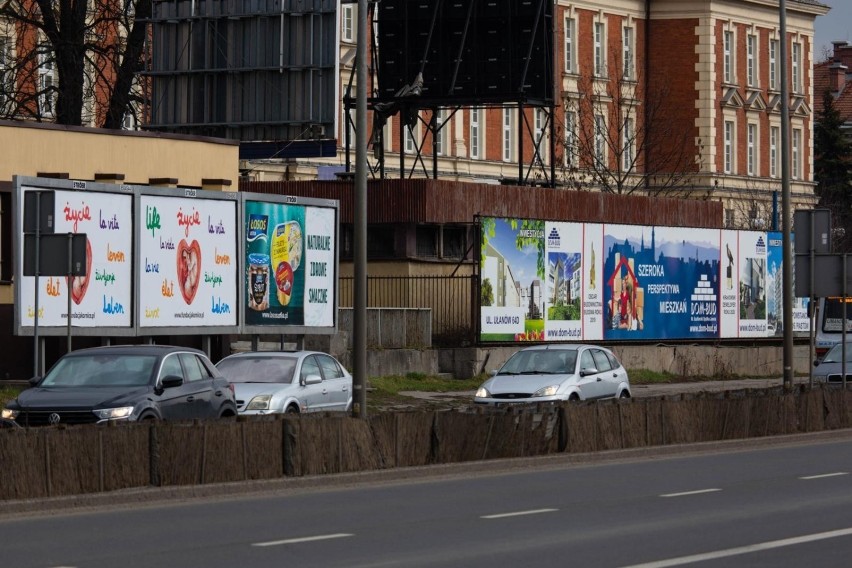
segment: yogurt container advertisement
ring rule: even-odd
[[[236,326],[238,322],[237,245],[237,202],[230,200],[185,198],[156,195],[140,195],[139,214],[142,220],[139,232],[139,327],[181,327]]]
[[[250,326],[298,326],[331,327],[335,326],[336,288],[336,215],[334,209],[281,203],[245,200],[245,237],[245,325]]]
[[[86,234],[86,276],[73,277],[70,282],[71,308],[71,327],[89,327],[132,328],[132,271],[133,195],[94,191],[68,191],[56,190],[54,206],[55,234],[77,233]],[[64,333],[67,323],[69,284],[67,277],[41,276],[39,280],[39,327],[60,327]],[[21,277],[20,284],[19,319],[21,326],[34,327],[35,277]],[[23,239],[19,239],[20,253],[23,254]],[[31,188],[23,187],[23,194]]]

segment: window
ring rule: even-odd
[[[633,54],[634,30],[632,27],[623,27],[623,79],[632,79],[634,75],[634,58]]]
[[[420,126],[419,118],[417,123],[412,127],[405,126],[405,145],[404,149],[405,153],[416,153],[419,142]]]
[[[354,42],[355,33],[354,32],[355,21],[354,16],[354,5],[350,4],[345,4],[342,8],[341,37],[342,40],[348,42]]]
[[[585,350],[581,356],[580,363],[581,370],[584,369],[595,368],[594,359],[590,350]]]
[[[447,152],[447,137],[448,127],[445,126],[447,113],[446,109],[441,109],[436,112],[435,129],[436,127],[435,138],[435,147],[436,155],[441,156],[445,155]]]
[[[503,108],[503,161],[509,162],[514,161],[514,108]]]
[[[756,152],[757,136],[757,124],[747,124],[747,170],[748,175],[752,176],[756,175],[756,164],[757,156]]]
[[[572,73],[576,72],[576,58],[575,47],[576,23],[573,18],[565,18],[565,71],[568,73]]]
[[[416,227],[416,253],[419,258],[438,258],[439,254],[438,247],[438,227],[433,225],[421,225]]]
[[[770,177],[774,178],[778,178],[778,151],[780,136],[780,128],[776,126],[772,126],[770,129]]]
[[[331,357],[327,355],[316,355],[324,376],[324,380],[336,379],[343,378],[344,376],[340,367],[336,361]]]
[[[756,86],[757,82],[757,36],[749,34],[747,38],[747,84],[752,87]]]
[[[576,135],[577,117],[576,112],[572,111],[566,111],[565,116],[565,147],[564,158],[566,166],[573,166],[577,165],[577,139]]]
[[[778,40],[770,40],[769,45],[769,88],[773,90],[778,90],[778,59],[779,49]]]
[[[187,353],[182,353],[179,356],[184,368],[186,381],[191,382],[210,378],[209,372],[201,364],[195,354]]]
[[[724,172],[729,174],[733,172],[733,155],[734,133],[734,123],[731,121],[725,121],[724,126]]]
[[[732,31],[724,31],[723,46],[724,53],[723,57],[724,61],[724,82],[730,84],[734,84],[734,71],[733,67],[734,63],[733,59],[734,39],[734,35]]]
[[[601,77],[606,74],[605,63],[605,52],[604,48],[605,44],[605,23],[594,23],[594,75],[597,77]]]
[[[801,175],[801,151],[800,153],[802,132],[800,129],[792,129],[792,146],[791,169],[791,175],[792,179],[800,179]]]
[[[315,356],[309,356],[303,361],[300,373],[300,383],[303,384],[308,376],[314,375],[322,377],[320,369]]]
[[[792,43],[792,90],[797,93],[800,93],[802,89],[801,76],[801,63],[802,51],[800,43]]]
[[[725,227],[730,228],[734,227],[735,219],[735,213],[733,209],[727,208],[724,210],[725,222]]]
[[[9,37],[4,36],[0,36],[0,105],[11,99],[14,91],[14,74],[12,60],[12,43]]]
[[[177,354],[176,354],[166,356],[162,363],[159,376],[160,382],[164,378],[170,376],[178,376],[182,378],[184,377],[183,371]]]
[[[598,372],[603,372],[607,371],[612,370],[612,366],[610,360],[603,351],[595,349],[596,350],[592,350],[593,357],[596,365],[595,366]]]
[[[341,146],[346,148],[347,142],[350,148],[355,148],[355,138],[354,123],[356,116],[356,109],[353,107],[348,109],[348,113],[345,105],[342,105],[342,113],[343,129],[342,133],[343,137],[341,141]]]
[[[541,107],[534,110],[534,137],[539,159],[544,162],[546,147],[547,145],[541,142],[543,141],[546,119],[544,111]]]
[[[595,115],[595,159],[597,167],[606,167],[606,143],[605,139],[606,131],[606,125],[604,115]]]
[[[634,119],[629,117],[625,119],[623,137],[623,152],[622,156],[623,160],[622,167],[625,172],[629,171],[633,168],[635,131],[634,126]]]
[[[470,159],[480,159],[482,151],[481,148],[481,125],[480,121],[481,117],[481,109],[477,108],[470,108]]]
[[[38,98],[40,114],[44,116],[52,116],[54,112],[54,106],[56,94],[54,90],[55,80],[54,62],[47,53],[39,53],[39,67],[38,71],[39,77],[39,93]],[[45,45],[40,48],[47,50]]]
[[[467,229],[463,226],[444,226],[442,229],[442,258],[463,259],[468,248],[467,239]]]

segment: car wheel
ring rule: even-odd
[[[139,419],[140,422],[151,422],[156,421],[158,420],[157,416],[152,413],[144,413]]]
[[[626,390],[623,390],[619,396],[620,399],[627,399],[631,398],[630,392],[625,389]]]
[[[230,408],[226,408],[221,411],[219,415],[219,420],[233,419],[236,417],[236,413],[231,409]]]
[[[299,409],[296,405],[292,404],[287,407],[285,413],[290,414],[298,414],[300,413]]]
[[[580,397],[577,393],[573,393],[569,396],[568,401],[570,402],[577,403],[581,401]]]

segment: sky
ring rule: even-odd
[[[824,4],[832,8],[827,15],[817,17],[815,21],[815,34],[814,57],[816,62],[824,60],[823,53],[825,48],[831,53],[833,48],[831,42],[837,40],[844,40],[852,43],[852,0],[819,0]]]

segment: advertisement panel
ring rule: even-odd
[[[604,226],[600,224],[586,224],[584,230],[583,251],[584,249],[583,276],[583,339],[591,341],[602,340],[604,327],[604,309],[603,246]]]
[[[542,284],[545,279],[545,222],[536,220],[506,219],[486,217],[481,219],[481,302],[480,325],[482,341],[544,341],[544,317],[545,305]]]
[[[335,326],[337,269],[336,233],[337,223],[336,208],[322,207],[246,199],[244,209],[245,239],[244,293],[245,326],[306,326],[331,328]]]
[[[720,338],[739,338],[739,289],[739,232],[734,230],[721,230],[721,237],[721,271],[720,276],[721,282]]]
[[[770,232],[766,234],[768,239],[767,254],[767,335],[783,336],[783,234],[779,232]],[[794,298],[792,307],[793,313],[793,333],[809,333],[810,323],[808,316],[808,298]],[[790,255],[793,263],[791,270],[795,283],[795,255]],[[791,250],[794,245],[795,235],[791,235]]]
[[[142,194],[139,198],[139,214],[144,220],[138,231],[139,253],[137,268],[139,275],[139,288],[138,295],[140,328],[175,328],[236,326],[238,322],[237,242],[238,234],[236,200],[228,200],[169,196],[161,194]]]
[[[70,284],[71,310],[71,326],[78,328],[124,328],[128,330],[132,327],[133,195],[128,193],[96,191],[90,187],[88,191],[78,191],[54,189],[54,205],[55,234],[77,233],[86,234],[86,246],[87,258],[86,275],[72,278]],[[67,277],[43,277],[39,278],[38,304],[39,308],[39,328],[50,334],[66,333],[67,323],[69,284]],[[16,276],[18,320],[20,327],[34,327],[35,277],[24,277],[20,271]],[[21,185],[18,204],[24,203],[24,193],[44,189],[27,185]],[[18,239],[18,254],[23,258],[23,239]],[[23,206],[18,207],[19,228],[23,221]]]
[[[719,324],[719,231],[708,229],[606,225],[604,229],[604,263],[605,339],[713,338],[718,336]]]
[[[741,231],[739,235],[739,337],[764,337],[768,335],[767,312],[767,236],[765,232]]]
[[[545,244],[546,270],[544,324],[544,332],[545,340],[580,340],[583,335],[583,288],[584,282],[583,225],[578,223],[546,222],[545,227],[546,240]]]

